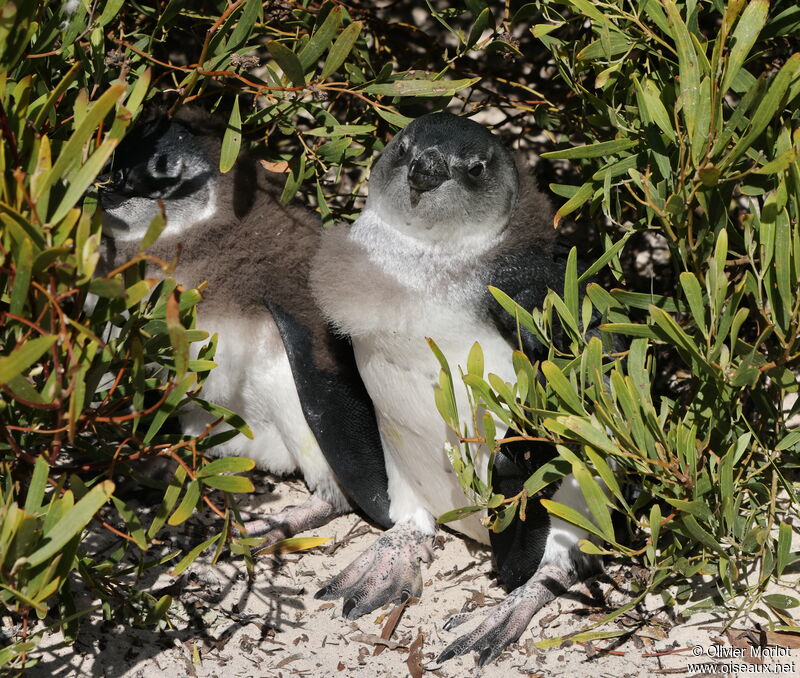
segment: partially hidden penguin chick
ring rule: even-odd
[[[312,270],[312,286],[322,309],[338,329],[351,337],[359,371],[375,406],[385,453],[393,527],[317,593],[319,599],[345,598],[343,615],[354,619],[392,600],[422,593],[420,561],[430,561],[437,516],[465,504],[465,496],[443,448],[458,441],[439,415],[433,398],[440,367],[425,338],[433,338],[456,374],[476,340],[483,349],[486,373],[494,373],[507,382],[516,381],[511,352],[520,345],[517,324],[492,298],[486,286],[498,286],[526,308],[541,306],[548,289],[562,290],[564,263],[555,250],[551,208],[530,177],[521,183],[513,158],[496,137],[474,121],[441,112],[418,118],[392,139],[372,170],[366,207],[353,225],[326,232]],[[536,610],[565,590],[594,564],[576,545],[588,533],[547,513],[536,500],[529,502],[526,523],[516,523],[498,539],[491,538],[500,577],[513,592],[503,602],[486,612],[478,628],[452,643],[438,658],[443,661],[474,649],[481,665],[490,661],[521,635]],[[498,456],[492,483],[508,496],[521,489],[533,467],[518,467],[512,449]],[[552,497],[588,515],[586,504],[573,476],[567,476]],[[468,537],[488,545],[491,537],[476,515],[448,524]],[[461,429],[472,426],[471,408],[465,388],[455,389]],[[522,330],[523,349],[533,361],[548,353],[528,332]],[[533,460],[534,466],[553,457],[549,447]],[[459,614],[446,623],[447,630],[466,620]]]
[[[310,262],[322,230],[316,216],[297,206],[280,204],[281,177],[262,170],[253,157],[243,152],[232,171],[223,175],[218,169],[224,125],[199,108],[186,107],[170,119],[157,111],[132,129],[115,153],[110,181],[100,190],[106,253],[104,265],[108,271],[131,258],[162,202],[168,226],[148,253],[168,261],[174,259],[180,245],[179,263],[172,276],[186,287],[195,287],[208,280],[199,309],[199,327],[218,334],[216,364],[203,386],[203,398],[241,414],[254,432],[252,441],[240,435],[211,450],[212,454],[249,456],[261,468],[280,475],[299,470],[312,493],[304,504],[246,523],[249,536],[263,536],[269,543],[321,525],[356,506],[381,526],[389,526],[387,483],[374,411],[356,369],[349,343],[331,334],[310,293],[308,278]],[[197,408],[180,417],[185,434],[199,435],[214,417]],[[149,276],[161,273],[150,265]]]

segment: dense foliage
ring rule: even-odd
[[[650,573],[641,594],[661,590],[667,603],[693,601],[689,611],[755,613],[777,628],[798,630],[791,611],[800,604],[796,597],[764,590],[774,582],[797,588],[797,475],[800,431],[787,431],[787,422],[800,411],[795,395],[800,364],[800,162],[800,53],[792,53],[800,28],[800,11],[794,2],[693,3],[567,0],[563,3],[536,3],[543,13],[531,30],[547,47],[572,96],[560,112],[572,140],[543,157],[570,160],[583,183],[551,187],[566,199],[556,220],[581,208],[600,227],[604,253],[580,276],[574,250],[568,260],[563,297],[552,291],[542,309],[522,309],[499,290],[492,291],[499,302],[550,349],[549,359],[535,366],[516,353],[517,384],[506,384],[492,375],[484,378],[480,350],[476,347],[463,380],[475,400],[522,434],[540,436],[557,445],[560,455],[536,472],[520,497],[500,498],[474,474],[471,445],[450,454],[480,506],[493,509],[493,529],[500,529],[542,489],[569,472],[576,475],[591,512],[591,521],[568,507],[543,499],[549,511],[588,529],[604,546],[585,544],[586,551],[612,554],[640,564]],[[619,254],[628,239],[646,229],[666,239],[672,268],[646,290],[606,289],[588,281],[604,262],[624,284]],[[452,421],[454,379],[445,372],[438,398],[443,415]],[[705,575],[717,582],[714,596],[694,600],[697,581]],[[613,511],[626,517],[629,536],[621,541],[612,524]],[[613,334],[631,340],[627,351],[607,354]],[[554,323],[565,332],[569,346],[560,351],[552,345]],[[593,313],[602,314],[601,338],[585,330]],[[671,376],[669,388],[656,388],[664,370]]]
[[[20,624],[16,641],[0,651],[0,666],[29,664],[34,617],[72,637],[81,613],[72,594],[78,583],[111,616],[154,625],[168,612],[170,598],[154,599],[139,582],[144,571],[169,562],[179,573],[204,549],[229,543],[236,493],[250,490],[248,460],[205,460],[203,453],[230,433],[212,427],[196,440],[173,433],[168,420],[184,407],[202,407],[247,435],[248,429],[235,414],[203,400],[199,387],[213,365],[215,341],[202,331],[201,293],[144,277],[146,250],[165,224],[156,218],[137,258],[115,271],[98,270],[102,231],[91,186],[147,101],[170,109],[195,101],[228,118],[220,169],[230,170],[243,145],[257,146],[273,170],[286,171],[284,201],[296,196],[317,209],[325,222],[355,217],[373,158],[396,129],[421,112],[445,107],[467,114],[491,106],[498,132],[521,150],[550,151],[560,181],[551,188],[564,201],[558,214],[597,226],[596,264],[580,276],[571,257],[563,298],[553,294],[543,309],[519,309],[498,291],[497,299],[546,342],[556,321],[572,342],[538,366],[517,355],[518,383],[507,385],[483,376],[477,348],[465,379],[477,401],[520,430],[558,443],[561,456],[527,484],[527,496],[496,498],[469,469],[469,444],[453,458],[478,506],[490,506],[500,528],[523,501],[566,472],[575,472],[593,509],[590,527],[608,550],[649,568],[649,585],[686,599],[697,575],[712,574],[720,581],[720,601],[744,590],[765,617],[791,627],[792,598],[758,597],[769,581],[786,580],[798,556],[790,551],[793,527],[783,518],[797,507],[794,480],[800,434],[786,432],[785,396],[795,390],[800,345],[799,121],[800,57],[790,50],[800,28],[800,12],[794,2],[637,0],[485,3],[396,3],[383,10],[372,3],[213,1],[39,3],[21,0],[0,8],[0,389],[0,599]],[[658,293],[581,286],[606,263],[624,286],[625,244],[645,230],[661,232],[669,247],[673,269],[652,282]],[[178,469],[149,522],[115,491],[114,477],[137,475],[131,462],[155,456],[171,457]],[[220,529],[186,555],[166,549],[160,537],[203,504],[220,514]],[[593,308],[605,316],[604,332],[634,337],[625,356],[604,356],[602,341],[581,332]],[[611,527],[611,508],[627,517],[632,542],[618,543]],[[642,490],[634,500],[617,485],[612,465]],[[448,391],[464,386],[444,380],[439,404],[449,417]],[[655,388],[664,370],[677,374],[678,388]],[[81,541],[89,526],[104,539]],[[579,520],[552,502],[549,510]]]

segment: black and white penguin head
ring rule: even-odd
[[[510,153],[494,135],[474,121],[447,113],[437,113],[423,116],[412,122],[392,139],[377,162],[370,178],[368,199],[366,209],[397,230],[425,242],[459,244],[477,239],[493,239],[503,231],[512,213],[517,199],[519,179],[514,161]]]
[[[101,186],[99,196],[103,214],[104,231],[116,240],[129,241],[141,239],[159,209],[158,200],[163,202],[169,232],[174,234],[193,224],[211,217],[215,209],[215,195],[219,173],[216,167],[217,159],[202,138],[179,120],[159,116],[134,127],[123,140],[114,155],[109,180]]]

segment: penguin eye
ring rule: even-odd
[[[399,141],[396,154],[398,158],[402,159],[406,154],[408,150],[408,143],[405,138]]]
[[[474,164],[469,167],[468,172],[471,176],[475,177],[479,177],[484,172],[485,166],[483,162],[479,162]]]

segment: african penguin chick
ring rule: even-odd
[[[160,113],[152,114],[128,133],[114,156],[111,181],[100,190],[106,252],[104,266],[109,271],[136,254],[140,242],[162,202],[168,226],[148,253],[172,261],[180,244],[179,262],[172,276],[186,287],[195,287],[208,280],[199,309],[198,327],[218,333],[216,364],[203,386],[203,398],[239,413],[252,428],[253,440],[238,435],[212,450],[212,454],[249,456],[261,468],[280,475],[300,471],[312,494],[304,504],[245,524],[248,534],[272,542],[321,525],[356,506],[381,526],[390,526],[385,470],[374,411],[358,374],[349,342],[332,334],[312,298],[308,284],[310,262],[322,230],[318,220],[306,209],[280,203],[281,177],[262,171],[250,154],[242,154],[231,172],[222,174],[218,171],[223,124],[199,108],[182,108],[171,120]],[[199,435],[214,417],[197,408],[180,417],[185,434]],[[150,265],[149,276],[161,273]]]
[[[527,308],[541,306],[548,289],[563,289],[563,260],[559,263],[553,235],[551,207],[529,177],[522,187],[513,158],[499,140],[477,122],[441,112],[420,117],[393,138],[373,168],[366,207],[352,226],[333,229],[324,235],[312,269],[312,286],[321,308],[338,330],[351,337],[358,368],[375,407],[385,454],[393,527],[317,593],[319,599],[344,598],[343,614],[350,619],[361,616],[394,599],[421,595],[420,561],[430,561],[437,516],[467,502],[443,448],[458,441],[439,415],[433,398],[440,367],[425,338],[433,338],[455,372],[466,363],[472,343],[478,340],[484,352],[485,371],[513,383],[512,350],[519,347],[516,322],[492,298],[486,287],[495,284]],[[474,649],[481,665],[492,660],[522,633],[535,612],[574,583],[594,563],[575,546],[588,533],[547,513],[537,500],[528,504],[527,518],[492,540],[499,575],[513,591],[506,600],[487,612],[476,630],[454,641],[440,656],[440,662]],[[508,496],[519,490],[533,469],[520,467],[513,449],[497,456],[493,483]],[[589,515],[577,482],[570,475],[562,481],[552,498]],[[491,537],[476,514],[449,524],[468,537],[488,545]],[[455,389],[461,425],[472,427],[471,409],[465,388]],[[522,332],[523,349],[533,361],[548,353],[530,334]],[[459,614],[446,623],[447,630],[466,620]],[[489,451],[483,450],[483,475]],[[539,455],[533,464],[548,460]]]

